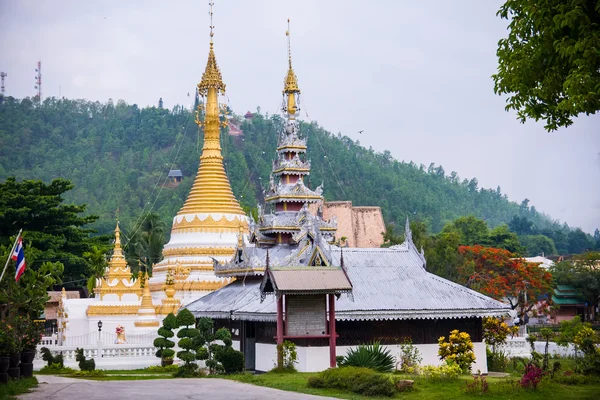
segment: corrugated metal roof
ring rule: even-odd
[[[343,249],[344,265],[353,287],[351,296],[342,295],[336,305],[336,320],[353,320],[431,318],[449,318],[480,317],[506,314],[510,310],[509,306],[462,286],[427,272],[423,265],[423,259],[412,243],[386,249],[369,249],[349,248]],[[214,318],[222,318],[230,315],[235,319],[274,321],[276,310],[274,296],[268,296],[262,303],[260,297],[260,280],[255,278],[244,282],[239,280],[188,305],[187,308],[197,316],[208,316]],[[331,256],[333,260],[340,260],[340,249],[332,247]]]
[[[320,291],[325,292],[344,291],[348,291],[353,288],[343,270],[336,268],[318,268],[311,267],[304,269],[292,269],[270,270],[270,275],[278,292],[316,292]]]

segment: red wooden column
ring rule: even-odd
[[[330,358],[330,368],[336,368],[336,339],[335,316],[335,295],[332,293],[328,295],[329,297],[329,336]]]
[[[281,346],[284,340],[283,338],[284,334],[283,308],[283,295],[280,295],[277,301],[277,325],[276,329],[277,339],[277,362],[279,368],[283,368],[283,356]]]

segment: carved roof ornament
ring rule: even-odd
[[[198,85],[198,93],[203,96],[206,96],[210,88],[216,89],[221,93],[225,93],[226,86],[223,82],[221,73],[218,67],[215,55],[213,49],[213,39],[214,33],[213,31],[214,27],[212,19],[214,2],[209,2],[210,9],[209,13],[210,17],[210,46],[209,55],[206,68],[203,74],[201,81]]]
[[[296,113],[299,109],[297,106],[297,100],[296,96],[300,94],[300,90],[298,85],[297,78],[292,67],[291,49],[290,36],[290,28],[289,24],[290,20],[288,17],[288,28],[286,32],[287,39],[288,45],[288,61],[289,67],[284,82],[284,89],[283,91],[284,99],[287,95],[287,104],[284,103],[284,109],[293,120]]]

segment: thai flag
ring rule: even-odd
[[[15,280],[18,281],[21,276],[24,272],[26,267],[22,238],[19,238],[17,245],[12,255],[12,259],[16,262],[16,269]]]

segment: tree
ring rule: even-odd
[[[600,301],[600,252],[589,252],[573,258],[573,262],[564,262],[558,263],[552,267],[551,271],[555,281],[557,284],[570,285],[577,289],[585,299],[587,304],[586,311],[587,319],[591,320],[595,320],[595,309]]]
[[[163,101],[162,96],[160,99],[159,97],[158,108],[162,109],[163,107]]]
[[[578,228],[569,232],[567,237],[568,243],[568,250],[570,254],[579,254],[589,250],[593,247],[590,239],[580,228]]]
[[[90,294],[92,293],[96,285],[96,280],[103,277],[107,268],[108,264],[106,256],[106,248],[93,245],[91,249],[83,254],[84,258],[88,261],[88,269],[89,277],[87,283],[87,287]]]
[[[486,222],[471,215],[464,217],[460,217],[445,226],[442,231],[443,232],[455,231],[459,233],[460,237],[460,244],[469,246],[477,244],[484,245],[488,243],[489,237],[489,231]]]
[[[26,180],[18,183],[14,177],[7,179],[4,183],[0,183],[0,243],[9,243],[11,235],[16,235],[19,229],[22,228],[24,241],[30,246],[29,254],[35,255],[28,262],[28,268],[37,269],[45,262],[60,261],[64,266],[64,280],[69,282],[85,280],[87,275],[88,261],[83,257],[84,253],[90,251],[92,246],[106,244],[109,237],[89,237],[94,231],[85,227],[99,218],[93,215],[81,216],[86,210],[86,205],[63,204],[63,196],[74,187],[69,180],[61,179],[55,179],[49,184],[34,180]]]
[[[165,242],[165,225],[157,213],[148,213],[142,219],[132,230],[127,236],[128,240],[125,246],[125,254],[128,262],[132,268],[134,273],[141,264],[145,272],[152,273],[152,266],[162,260],[162,252]]]
[[[459,251],[464,258],[462,263],[459,267],[459,281],[466,286],[498,300],[508,301],[512,309],[517,309],[521,315],[533,310],[547,313],[548,299],[541,299],[541,296],[550,293],[552,289],[552,275],[535,263],[529,263],[519,258],[514,258],[510,252],[500,249],[488,248],[477,246],[460,246]]]
[[[523,248],[520,243],[518,236],[513,232],[511,232],[506,224],[495,227],[497,228],[490,230],[488,242],[491,247],[503,249],[507,250],[512,253],[518,255],[523,252]]]
[[[520,237],[521,242],[526,249],[527,256],[536,256],[541,255],[548,256],[557,254],[557,251],[553,241],[545,235],[525,235]]]
[[[498,73],[493,76],[496,94],[508,94],[506,110],[515,109],[519,119],[523,124],[527,119],[546,120],[545,128],[549,131],[570,126],[579,114],[595,114],[600,108],[600,58],[598,51],[600,44],[600,3],[595,0],[548,0],[541,2],[535,2],[523,0],[507,0],[497,13],[502,18],[510,21],[508,37],[499,41],[497,55],[499,60]]]

